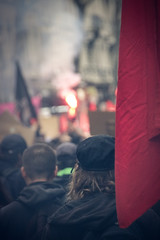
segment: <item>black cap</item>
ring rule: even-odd
[[[77,155],[78,163],[82,169],[89,171],[101,171],[110,170],[114,169],[115,153],[115,138],[111,136],[105,135],[97,135],[88,138],[79,143],[78,147],[77,148]]]
[[[23,152],[27,147],[26,141],[24,139],[21,135],[15,134],[10,134],[6,136],[2,139],[0,146],[1,148],[1,153],[5,154],[10,155],[21,153],[22,154]]]

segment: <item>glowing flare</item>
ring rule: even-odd
[[[65,99],[68,105],[72,108],[77,108],[77,100],[74,94],[70,93],[71,94],[67,95]]]

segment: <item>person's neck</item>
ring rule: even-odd
[[[44,182],[49,181],[45,178],[37,178],[39,179],[30,180],[32,179],[27,179],[26,184],[29,185],[33,183],[40,182]]]

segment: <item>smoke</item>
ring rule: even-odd
[[[0,59],[0,101],[3,102],[14,101],[15,81],[15,61],[19,61],[24,76],[31,93],[34,94],[34,89],[39,89],[44,88],[50,84],[55,88],[61,88],[66,87],[68,81],[68,87],[74,86],[76,84],[80,81],[80,76],[75,71],[74,61],[80,50],[83,38],[83,24],[79,15],[78,9],[72,0],[18,0],[11,3],[0,0],[0,19],[1,23],[0,42],[1,42],[0,47],[1,54]]]
[[[72,1],[60,0],[39,0],[35,1],[23,1],[23,4],[19,2],[18,9],[19,16],[17,22],[17,57],[21,63],[27,79],[35,79],[51,81],[54,87],[61,87],[66,86],[66,80],[70,75],[69,84],[72,85],[80,81],[80,77],[75,73],[74,60],[79,53],[83,37],[82,24],[80,19],[78,10]]]

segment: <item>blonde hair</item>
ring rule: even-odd
[[[72,172],[72,177],[70,182],[68,186],[68,189],[69,191],[67,195],[67,199],[70,200],[82,199],[82,198],[90,193],[97,192],[102,192],[115,193],[115,185],[114,170],[104,171],[89,171],[83,170],[77,163],[74,170],[73,174]]]

